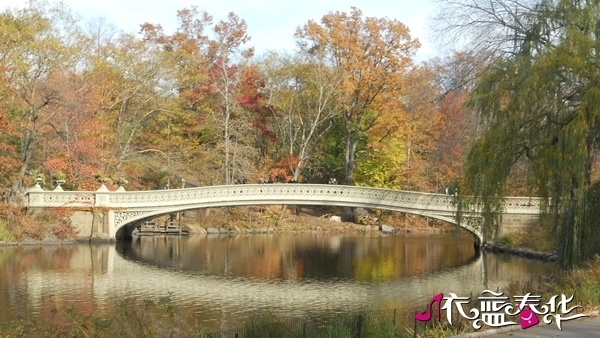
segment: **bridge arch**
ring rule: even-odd
[[[465,223],[457,224],[455,218],[427,212],[418,211],[411,209],[401,208],[383,207],[374,205],[372,206],[367,206],[354,203],[344,203],[332,201],[313,203],[307,201],[300,203],[289,203],[280,202],[268,204],[260,201],[253,203],[238,201],[239,202],[231,201],[232,202],[214,203],[202,203],[180,207],[174,207],[166,210],[142,212],[138,211],[131,211],[115,212],[118,219],[122,212],[127,220],[122,222],[115,226],[116,238],[118,240],[130,237],[133,231],[141,221],[175,213],[195,210],[209,208],[262,205],[309,205],[320,206],[324,205],[342,207],[346,206],[351,207],[357,207],[395,211],[401,212],[414,215],[427,217],[444,221],[452,224],[457,225],[471,233],[475,239],[481,241],[479,230]]]
[[[441,194],[420,193],[365,187],[337,185],[287,184],[276,184],[254,185],[250,184],[161,191],[155,191],[156,196],[151,196],[149,192],[128,192],[111,196],[111,202],[122,204],[138,204],[144,200],[161,200],[163,205],[152,210],[132,206],[122,211],[115,211],[115,238],[119,239],[130,235],[134,228],[132,225],[146,219],[177,212],[207,208],[238,206],[269,205],[302,205],[350,207],[357,207],[388,210],[395,211],[442,220],[457,225],[454,215],[455,209],[454,202],[455,197]],[[479,244],[482,240],[481,232],[469,223],[461,222],[460,226],[471,233]]]

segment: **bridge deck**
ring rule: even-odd
[[[110,235],[112,239],[120,228],[132,222],[136,222],[156,216],[187,210],[211,207],[244,206],[251,205],[320,205],[375,208],[399,211],[444,220],[455,224],[456,206],[459,198],[469,198],[438,194],[343,185],[299,184],[246,184],[240,185],[213,186],[168,190],[134,191],[110,191],[104,187],[95,192],[83,191],[43,191],[38,185],[28,191],[28,208],[44,208],[53,207],[87,209],[99,208],[109,210]],[[541,208],[542,199],[534,197],[507,197],[504,203],[504,214],[539,216]],[[471,220],[482,217],[478,208],[473,206],[467,211],[463,212],[463,218],[468,221],[458,224],[472,232],[481,239],[482,235],[477,223]]]

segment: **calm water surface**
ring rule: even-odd
[[[258,312],[277,317],[317,316],[365,308],[382,309],[398,309],[399,315],[408,322],[415,311],[422,311],[433,294],[452,292],[461,296],[478,295],[485,289],[502,290],[512,281],[537,280],[540,275],[549,275],[555,269],[555,265],[515,257],[477,253],[473,248],[473,237],[467,234],[442,234],[430,235],[412,234],[384,237],[297,234],[293,235],[254,235],[230,237],[164,236],[143,236],[131,242],[98,245],[80,244],[72,246],[16,247],[0,247],[0,304],[0,322],[7,322],[19,315],[46,315],[52,307],[72,306],[80,311],[100,316],[110,311],[117,300],[127,297],[154,300],[167,296],[182,309],[195,312],[206,330],[218,330],[242,326],[244,319]]]

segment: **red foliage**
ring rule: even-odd
[[[42,145],[48,155],[43,163],[44,168],[52,175],[61,174],[66,176],[68,188],[78,189],[95,181],[93,176],[104,164],[102,160],[104,156],[102,148],[109,134],[112,130],[107,119],[98,118],[96,113],[100,108],[95,104],[98,93],[81,81],[84,79],[73,77],[69,79],[57,78],[52,82],[58,87],[62,86],[65,102],[70,103],[61,106],[56,109],[55,117],[58,122],[51,128],[45,130],[46,141]],[[69,90],[74,86],[88,88],[88,90]]]
[[[440,132],[436,143],[433,160],[433,165],[438,171],[443,179],[447,181],[454,180],[459,174],[465,153],[468,140],[472,133],[471,129],[473,123],[469,111],[464,108],[464,103],[466,99],[466,94],[451,92],[444,97],[440,103],[440,108],[442,115],[442,119],[440,127]]]
[[[265,86],[265,79],[256,67],[245,67],[241,69],[241,88],[239,89],[238,102],[246,109],[254,114],[253,126],[260,136],[271,141],[276,141],[276,134],[269,129],[269,119],[273,117],[266,103],[267,102]]]

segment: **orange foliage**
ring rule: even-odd
[[[467,150],[469,138],[472,134],[472,119],[469,112],[464,106],[467,96],[466,92],[449,92],[440,102],[440,107],[442,115],[442,119],[439,125],[439,134],[435,141],[435,148],[431,162],[446,184],[459,176],[463,160]]]
[[[284,158],[279,161],[273,163],[269,172],[269,177],[275,182],[289,182],[293,177],[293,175],[290,168],[295,168],[298,164],[298,158],[294,156]]]
[[[0,223],[3,223],[7,230],[15,236],[17,240],[21,240],[26,236],[27,230],[36,228],[34,222],[23,213],[20,207],[15,206],[11,204],[0,202]]]
[[[10,122],[3,111],[0,111],[0,130],[2,131],[0,134],[0,186],[6,186],[11,184],[16,178],[17,180],[19,170],[22,165],[22,161],[19,160],[17,156],[17,152],[14,145],[15,144],[14,140],[19,138],[18,130],[13,123]]]
[[[412,55],[420,45],[416,39],[412,39],[407,26],[398,21],[385,18],[363,17],[363,13],[356,7],[352,7],[351,13],[331,12],[323,17],[320,25],[312,20],[297,29],[296,36],[299,48],[310,54],[321,55],[335,65],[335,72],[339,82],[338,106],[341,107],[345,127],[346,145],[345,182],[352,183],[356,164],[357,143],[373,127],[391,122],[390,126],[396,123],[394,119],[402,110],[402,92],[405,86],[405,74],[412,66]],[[382,116],[387,114],[394,115],[384,122]]]
[[[103,155],[102,146],[106,133],[112,130],[106,120],[97,118],[96,113],[100,107],[95,104],[97,95],[92,86],[85,82],[85,78],[73,75],[67,78],[61,77],[52,78],[53,85],[63,91],[63,99],[66,104],[60,105],[56,110],[55,116],[58,123],[54,124],[52,128],[45,128],[47,141],[42,145],[48,155],[43,164],[44,168],[49,171],[51,175],[64,175],[67,182],[65,186],[69,188],[80,189],[85,186],[90,186],[94,181],[94,174],[100,171]],[[73,86],[77,86],[80,90],[74,90]]]

